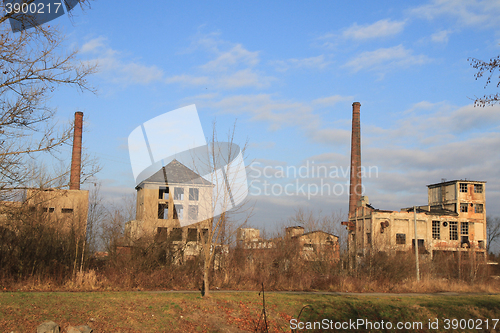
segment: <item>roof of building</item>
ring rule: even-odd
[[[427,187],[435,187],[439,186],[452,184],[457,182],[470,183],[486,183],[486,181],[477,181],[465,179],[461,180],[442,181],[442,182],[431,184],[427,185]]]
[[[442,208],[438,208],[430,207],[430,210],[425,209],[421,208],[426,206],[422,206],[420,207],[416,207],[416,212],[419,213],[424,213],[428,215],[449,216],[458,216],[459,214],[454,211],[448,209]],[[409,207],[407,208],[403,208],[401,209],[402,211],[413,212],[413,207]]]
[[[298,235],[293,236],[292,238],[302,238],[300,237],[311,235],[316,233],[320,233],[324,234],[338,238],[340,238],[339,237],[335,235],[324,231],[318,230],[314,231],[312,231]]]
[[[164,185],[171,184],[185,184],[208,185],[213,185],[212,183],[206,180],[196,173],[175,159],[167,165],[163,167],[151,176],[140,183],[160,183]]]

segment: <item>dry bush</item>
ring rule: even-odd
[[[26,206],[19,209],[10,211],[8,218],[8,226],[0,228],[0,279],[24,280],[30,278],[42,280],[49,279],[57,285],[62,284],[75,273],[74,268],[79,266],[83,242],[73,230],[62,232],[57,221],[49,223],[39,209],[31,209]]]

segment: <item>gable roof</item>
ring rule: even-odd
[[[175,159],[167,165],[163,167],[151,176],[140,183],[156,183],[164,185],[173,184],[185,184],[208,185],[213,185],[212,183],[206,180],[199,175]],[[140,184],[137,186],[140,187]]]

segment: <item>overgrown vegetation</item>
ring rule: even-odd
[[[236,247],[231,249],[228,254],[215,256],[215,264],[211,268],[211,284],[214,289],[247,290],[260,290],[263,283],[270,290],[365,292],[440,292],[445,291],[468,292],[499,292],[500,281],[492,278],[485,263],[472,256],[459,258],[452,254],[436,257],[432,260],[420,260],[420,282],[416,282],[414,257],[411,253],[392,255],[378,253],[364,257],[352,269],[344,256],[339,261],[327,260],[306,261],[302,258],[296,242],[282,240],[272,249],[250,250]],[[203,259],[199,257],[187,259],[182,256],[183,247],[168,241],[158,242],[146,241],[131,248],[119,248],[104,258],[91,257],[85,260],[83,270],[72,271],[75,258],[72,238],[60,239],[48,228],[33,228],[21,239],[13,238],[6,242],[12,234],[3,230],[0,236],[4,238],[0,260],[2,275],[0,286],[3,290],[75,290],[97,291],[102,290],[201,290],[203,278]]]

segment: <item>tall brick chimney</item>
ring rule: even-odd
[[[70,190],[79,190],[80,188],[81,159],[82,143],[82,138],[83,116],[83,112],[75,112],[74,133],[71,168],[70,181]]]
[[[349,218],[353,216],[358,203],[361,198],[362,192],[361,163],[361,145],[360,122],[360,108],[361,104],[355,101],[352,105],[353,109],[352,124],[351,151],[350,185],[349,202]]]

